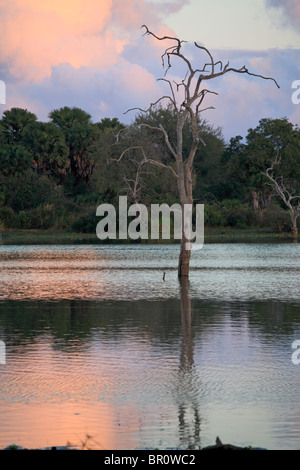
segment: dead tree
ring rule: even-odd
[[[183,46],[185,42],[175,37],[159,37],[149,30],[144,24],[145,33],[159,41],[170,43],[161,57],[165,73],[164,77],[157,79],[166,83],[170,93],[161,97],[155,102],[150,104],[149,109],[133,108],[125,112],[136,110],[147,113],[164,100],[168,102],[176,116],[176,142],[171,142],[167,131],[161,124],[157,127],[146,124],[139,124],[139,128],[147,127],[162,134],[166,145],[175,162],[175,167],[166,165],[159,161],[151,158],[147,158],[147,149],[143,149],[144,157],[151,164],[171,170],[173,176],[176,180],[182,212],[184,215],[184,205],[193,205],[193,185],[192,176],[194,159],[199,145],[206,145],[201,136],[200,114],[207,109],[214,109],[213,106],[202,107],[205,97],[210,94],[216,95],[219,94],[206,88],[203,84],[231,72],[253,76],[272,81],[279,87],[275,79],[252,73],[244,66],[239,69],[230,67],[228,62],[224,67],[222,61],[215,61],[210,51],[205,47],[194,42],[196,51],[205,54],[208,59],[201,68],[194,67],[191,61],[183,51]],[[187,239],[184,220],[183,222],[180,253],[178,267],[178,277],[188,276],[191,252],[188,248],[190,240]],[[186,75],[180,83],[165,78],[176,59],[186,67]],[[183,147],[183,128],[187,123],[190,127],[192,134],[192,140],[188,154],[184,156]],[[120,158],[126,154],[125,150]]]
[[[142,160],[130,159],[136,169],[135,174],[133,178],[128,178],[125,173],[123,177],[123,181],[125,182],[127,188],[127,192],[129,196],[135,204],[139,204],[141,196],[142,188],[143,188],[142,181],[142,176],[143,168],[145,164],[149,163],[145,155]]]
[[[270,184],[274,190],[274,194],[280,197],[289,211],[291,222],[292,236],[294,240],[298,240],[298,233],[297,220],[300,215],[300,195],[295,195],[295,188],[293,184],[290,180],[286,179],[282,176],[276,177],[274,174],[274,169],[276,165],[280,165],[281,161],[278,154],[271,163],[271,166],[263,173],[268,179],[268,184]]]

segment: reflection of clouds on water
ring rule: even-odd
[[[62,263],[61,280],[71,278],[69,294],[75,291],[75,278],[85,286],[77,291],[78,297],[94,291],[81,278],[85,271],[91,279],[91,271],[85,266],[108,262],[110,254],[105,249],[102,258],[89,249],[80,251],[80,257],[74,249],[67,250],[65,264],[62,250],[57,257],[51,252],[40,251],[36,265],[33,250],[28,254],[21,249],[18,256],[1,258],[5,276],[19,268],[17,280],[23,275],[19,261],[31,263],[29,274],[46,289],[42,295],[59,295],[54,302],[40,302],[40,298],[26,302],[2,299],[0,303],[0,329],[7,346],[7,367],[1,369],[0,404],[1,423],[0,444],[8,444],[20,436],[20,445],[44,445],[47,438],[57,437],[56,444],[65,444],[67,440],[78,442],[86,431],[107,448],[124,449],[139,447],[194,447],[213,444],[217,434],[226,442],[267,447],[299,447],[300,434],[297,418],[290,419],[298,405],[300,382],[299,368],[291,363],[291,339],[299,339],[299,306],[297,302],[267,301],[227,301],[219,298],[215,301],[189,292],[196,286],[193,280],[179,284],[175,269],[169,271],[165,282],[154,277],[155,269],[150,269],[155,287],[161,284],[167,295],[161,300],[150,296],[152,284],[148,286],[149,298],[134,301],[120,300],[125,296],[124,289],[134,277],[138,283],[138,270],[135,278],[129,268],[121,270],[127,277],[115,295],[116,300],[104,300],[96,296],[91,300],[60,300],[59,267]],[[97,275],[110,271],[94,268],[92,272],[95,277],[95,289],[101,285],[102,292],[112,295],[119,278],[97,279]],[[132,252],[123,252],[123,264],[132,263]],[[168,298],[169,283],[176,288],[177,298]],[[49,260],[52,264],[47,292],[46,276]],[[24,275],[24,284],[30,293],[30,279]],[[26,426],[30,426],[30,433],[26,434]],[[170,272],[175,278],[170,281]]]
[[[129,300],[179,298],[177,275],[177,266],[179,249],[178,245],[169,245],[97,246],[0,246],[1,277],[0,282],[0,299],[7,299],[102,299]],[[300,245],[286,244],[261,244],[257,245],[234,244],[230,245],[205,245],[203,249],[192,253],[190,276],[190,298],[202,298],[221,300],[278,299],[299,300]],[[167,274],[163,282],[164,271]]]

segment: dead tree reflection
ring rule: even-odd
[[[196,449],[200,447],[200,426],[201,422],[199,410],[199,395],[201,384],[194,363],[194,341],[192,327],[192,315],[191,302],[189,292],[189,281],[186,277],[179,280],[180,288],[181,311],[182,329],[182,338],[178,380],[178,409],[180,446],[184,448]]]

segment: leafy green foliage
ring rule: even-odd
[[[70,170],[74,179],[74,185],[76,186],[82,183],[88,185],[95,165],[95,161],[88,152],[90,146],[98,134],[98,127],[91,122],[91,117],[89,114],[77,107],[72,108],[64,107],[50,112],[49,116],[54,125],[58,127],[63,132],[68,150],[68,154],[70,166]]]
[[[223,162],[226,169],[225,178],[228,185],[234,181],[234,186],[232,189],[231,196],[237,196],[245,201],[248,201],[254,191],[258,194],[261,207],[265,207],[270,204],[270,197],[272,193],[272,188],[267,183],[266,177],[262,174],[269,167],[276,156],[280,157],[281,164],[276,167],[277,176],[282,176],[300,181],[300,130],[285,118],[281,119],[263,119],[259,121],[259,125],[254,129],[249,129],[244,144],[242,137],[238,136],[231,139],[229,144],[226,148],[223,157]]]
[[[2,144],[0,148],[0,164],[1,172],[4,176],[8,176],[22,175],[29,167],[33,167],[32,155],[30,151],[25,147],[19,144]]]
[[[47,173],[59,180],[62,174],[64,174],[68,165],[68,148],[65,141],[65,137],[63,131],[56,127],[53,123],[47,122],[48,123],[37,122],[30,126],[30,132],[26,139],[26,145],[30,148],[33,160],[37,169],[38,173],[43,174]]]
[[[20,108],[12,108],[12,109],[4,112],[2,119],[0,122],[0,165],[1,173],[6,176],[15,175],[20,175],[31,166],[33,165],[31,148],[26,144],[26,140],[30,132],[31,125],[35,124],[37,119],[34,114]]]
[[[22,143],[28,134],[28,130],[31,124],[35,123],[37,119],[36,115],[24,109],[20,108],[13,108],[10,110],[4,111],[3,116],[0,123],[0,139],[1,143],[10,144],[15,144]]]
[[[34,114],[20,108],[14,108],[4,112],[0,124],[0,223],[6,227],[41,229],[51,228],[76,230],[82,232],[95,232],[97,222],[96,207],[103,202],[111,203],[117,208],[119,195],[127,195],[129,204],[133,202],[130,186],[134,183],[139,168],[140,201],[144,204],[165,203],[171,205],[178,201],[177,185],[174,175],[170,170],[147,164],[141,166],[143,159],[142,147],[148,158],[156,159],[164,165],[175,168],[174,159],[166,144],[163,134],[157,130],[161,124],[168,133],[172,146],[176,141],[176,116],[171,108],[158,107],[145,114],[138,114],[131,127],[126,127],[116,118],[104,118],[99,122],[93,123],[89,114],[79,108],[65,107],[51,111],[49,122],[40,122]],[[194,162],[193,185],[195,203],[205,203],[205,224],[210,227],[260,227],[277,231],[288,231],[289,221],[286,209],[282,203],[272,197],[272,190],[263,174],[275,155],[280,155],[280,165],[276,166],[276,175],[289,180],[295,191],[299,191],[300,181],[300,129],[285,119],[262,119],[256,128],[250,129],[244,139],[240,136],[233,137],[226,146],[221,130],[204,121],[198,123],[202,130],[201,137],[206,145],[200,143]],[[192,140],[191,128],[188,121],[183,130],[183,159],[187,158]],[[259,202],[258,212],[253,209],[254,194]],[[128,147],[125,157],[120,160],[120,156]]]

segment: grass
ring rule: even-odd
[[[11,229],[7,229],[2,232],[2,242],[4,245],[23,244],[51,244],[55,245],[66,244],[91,244],[116,243],[118,244],[131,243],[131,240],[117,240],[115,241],[109,240],[102,242],[97,238],[96,233],[77,233],[68,231],[48,230],[33,230]],[[264,229],[235,229],[227,227],[221,227],[219,228],[205,228],[205,243],[257,243],[262,242],[266,243],[273,242],[287,242],[292,241],[291,233],[279,233]],[[154,243],[170,243],[165,240],[159,240]],[[151,240],[141,242],[144,243],[152,243]]]
[[[261,242],[265,243],[274,242],[285,242],[292,241],[292,233],[280,233],[269,230],[257,228],[239,229],[235,229],[227,227],[222,227],[215,229],[209,228],[205,230],[205,242],[208,243],[232,243],[236,242],[241,243],[257,243]]]
[[[89,234],[73,233],[68,231],[50,230],[40,230],[6,229],[2,234],[2,240],[3,244],[7,245],[16,244],[60,244],[83,243],[89,243],[97,240],[96,234]]]

